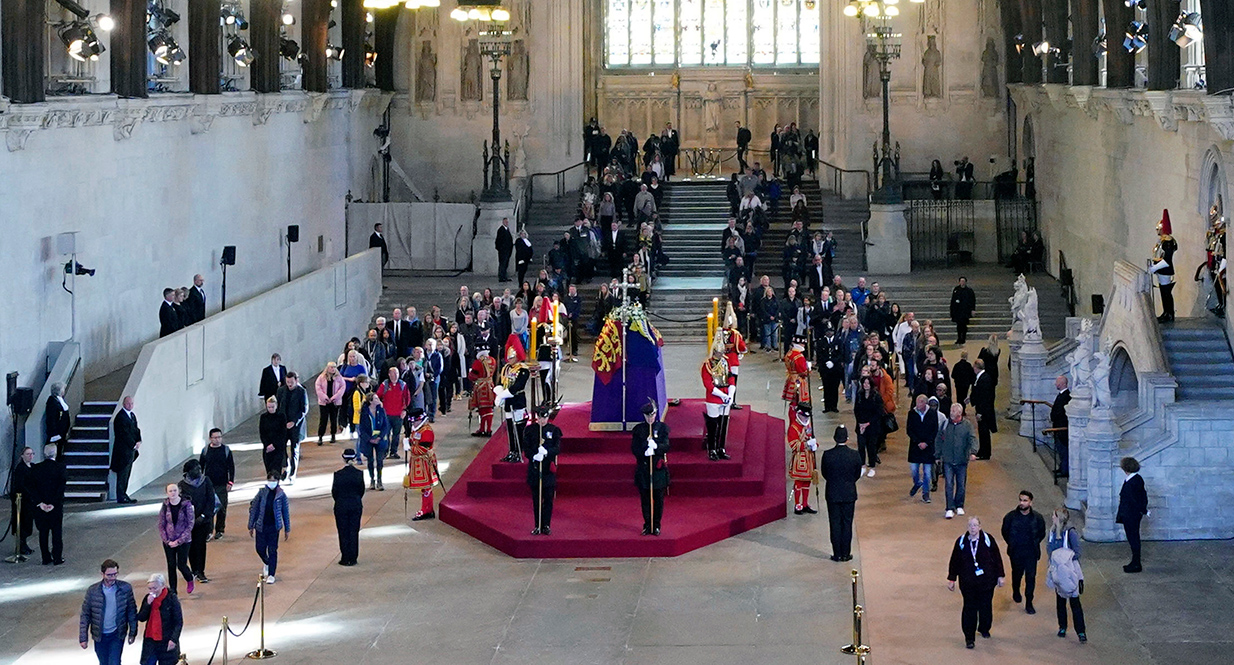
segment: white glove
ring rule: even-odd
[[[817,442],[815,438],[810,438],[806,443],[807,447],[812,451],[816,451],[818,446],[817,447]]]
[[[831,369],[834,367],[834,363],[831,361],[826,361],[825,365],[827,369]]]
[[[812,361],[807,361],[807,370],[809,371],[813,369],[813,365]]]
[[[532,457],[533,461],[538,462],[542,462],[544,458],[544,453],[540,453]],[[543,448],[539,449],[543,451]]]
[[[727,396],[731,402],[732,398],[733,399],[735,392],[735,385],[730,385],[728,389]]]
[[[721,390],[721,389],[717,387],[713,387],[712,394],[713,395],[722,399],[727,398],[728,394],[725,390]]]
[[[542,458],[547,455],[547,451],[543,446],[539,446],[537,450],[538,457]]]
[[[648,449],[650,450],[654,450],[658,448],[658,446],[652,438],[650,438],[646,441],[648,441]]]
[[[650,447],[645,451],[644,455],[648,457],[650,457],[654,455],[654,447]]]
[[[411,448],[410,441],[408,440],[403,442],[403,449],[406,453],[406,451],[410,451]]]
[[[505,387],[499,386],[495,388],[495,404],[500,407],[504,402],[507,399],[512,395]]]

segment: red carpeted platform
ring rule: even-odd
[[[558,487],[550,536],[533,536],[534,512],[526,479],[526,465],[500,462],[509,449],[504,428],[492,437],[439,504],[440,520],[516,558],[588,558],[676,556],[787,516],[783,420],[747,409],[732,412],[727,448],[732,460],[711,462],[703,450],[703,400],[684,400],[680,406],[669,407],[666,420],[671,429],[669,461],[672,479],[659,537],[641,535],[642,520],[639,498],[633,482],[635,460],[630,450],[630,433],[588,431],[590,404],[565,405],[555,421],[564,434],[558,465]]]

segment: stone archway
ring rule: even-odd
[[[1139,394],[1138,389],[1138,379],[1133,362],[1126,348],[1120,346],[1111,351],[1111,370],[1108,379],[1115,409],[1119,411],[1131,411],[1138,407]]]

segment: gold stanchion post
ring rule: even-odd
[[[21,563],[28,560],[27,556],[23,554],[21,550],[22,540],[21,536],[23,531],[24,526],[21,521],[23,494],[16,494],[13,518],[16,525],[14,543],[14,554],[3,560],[8,563]]]
[[[266,648],[265,643],[265,632],[264,591],[266,584],[266,574],[263,572],[259,577],[258,583],[259,621],[259,637],[260,641],[259,648],[246,654],[245,659],[262,660],[273,658],[278,654],[274,651]]]
[[[859,663],[864,661],[864,656],[870,652],[870,648],[862,642],[861,631],[862,616],[864,612],[862,606],[858,604],[858,598],[857,583],[860,575],[857,569],[851,570],[853,609],[853,642],[841,648],[842,653],[855,654],[859,657]]]
[[[222,627],[223,631],[222,638],[222,661],[223,665],[229,665],[228,643],[229,635],[229,625],[227,616],[222,616]]]

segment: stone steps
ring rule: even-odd
[[[1160,327],[1163,346],[1171,372],[1178,384],[1176,396],[1179,401],[1189,401],[1234,399],[1234,358],[1224,331],[1218,320],[1210,317],[1196,317],[1164,324]]]

